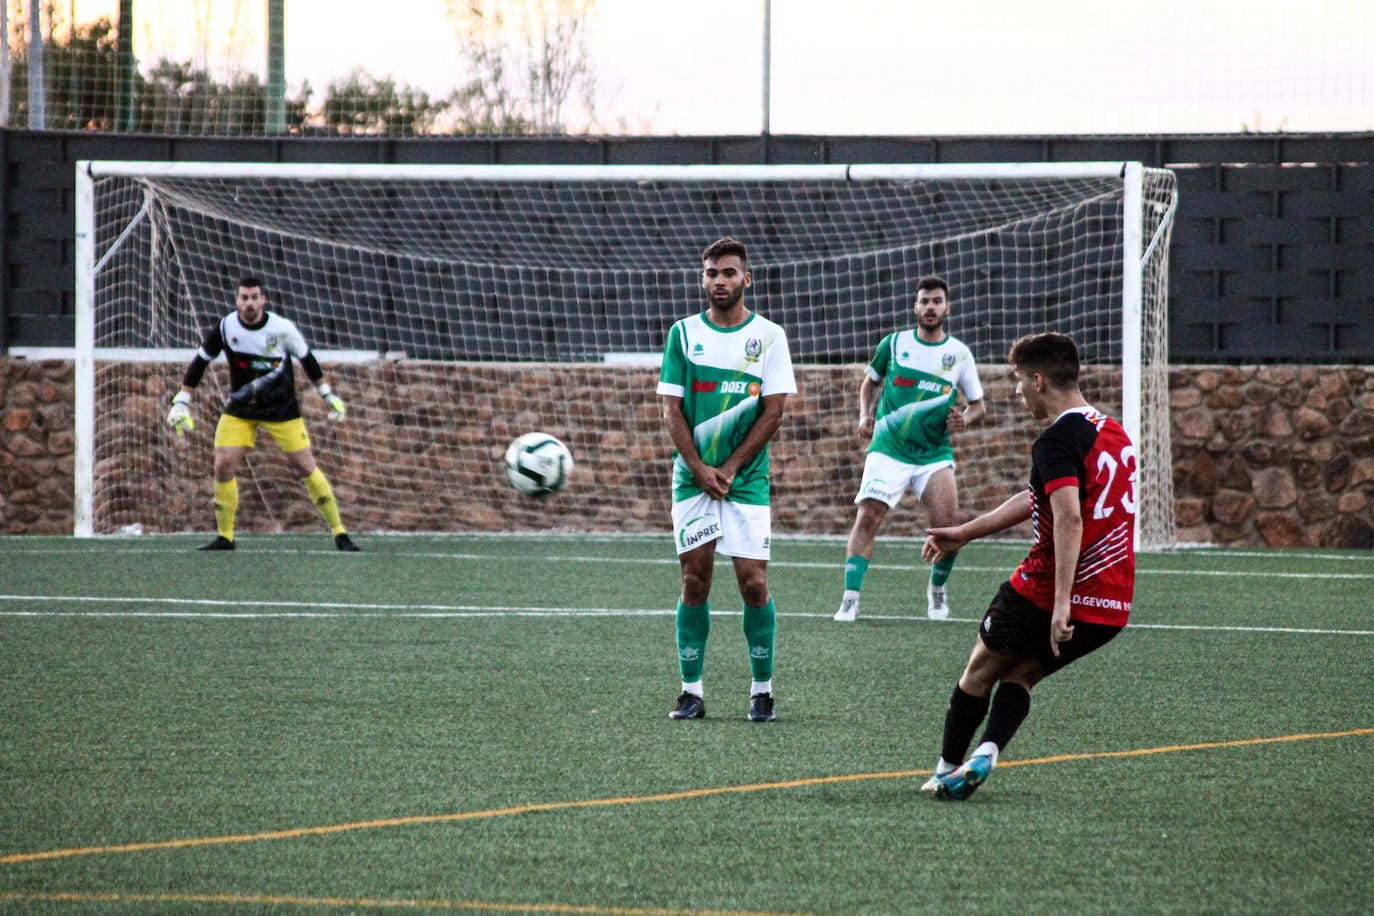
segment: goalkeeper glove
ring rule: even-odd
[[[167,416],[167,421],[174,429],[178,437],[183,436],[185,432],[194,430],[195,424],[191,416],[189,407],[191,399],[188,393],[182,391],[173,396],[171,407]]]
[[[327,383],[321,383],[317,389],[330,410],[327,418],[333,422],[343,422],[347,412],[346,406],[342,399],[333,393],[331,386]]]

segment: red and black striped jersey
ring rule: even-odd
[[[1122,627],[1128,620],[1134,589],[1137,456],[1135,447],[1119,423],[1089,406],[1065,411],[1033,444],[1030,487],[1034,541],[1028,556],[1012,574],[1011,583],[1018,593],[1047,612],[1053,608],[1055,580],[1054,521],[1049,494],[1065,486],[1077,486],[1083,521],[1081,547],[1073,589],[1071,619]]]

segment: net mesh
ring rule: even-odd
[[[666,525],[670,446],[654,392],[657,359],[672,321],[701,309],[700,251],[726,234],[748,244],[753,281],[746,304],[787,329],[800,387],[774,445],[774,529],[780,534],[841,534],[849,529],[865,445],[852,435],[861,370],[884,334],[910,326],[916,279],[937,272],[952,286],[949,331],[969,345],[980,365],[989,408],[985,421],[955,439],[962,510],[975,515],[1022,487],[1029,446],[1037,431],[1005,384],[1005,353],[1019,335],[1048,328],[1073,334],[1085,358],[1085,393],[1116,417],[1121,412],[1123,196],[1120,179],[951,179],[908,181],[555,181],[110,177],[95,181],[95,327],[97,355],[94,514],[96,532],[201,530],[211,527],[211,430],[226,393],[223,363],[209,370],[192,409],[201,425],[188,440],[172,437],[163,422],[168,400],[204,330],[230,311],[237,277],[252,273],[265,281],[270,308],[296,321],[350,408],[348,423],[327,427],[313,391],[301,395],[319,464],[331,478],[349,527],[357,531],[468,531],[557,527],[591,531],[657,531]],[[1146,243],[1142,386],[1142,510],[1147,544],[1173,543],[1167,406],[1167,220],[1174,180],[1168,171],[1147,170],[1143,233]],[[285,462],[270,444],[251,453],[241,477],[240,531],[310,530],[322,524]],[[537,503],[506,487],[498,461],[511,438],[536,429],[569,443],[578,465],[566,491]],[[893,513],[886,533],[919,533],[925,521],[919,512]]]

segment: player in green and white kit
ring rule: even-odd
[[[914,310],[918,322],[914,328],[890,334],[880,342],[859,390],[859,436],[871,438],[859,492],[854,501],[859,508],[847,545],[843,596],[835,621],[852,621],[858,616],[860,592],[872,557],[876,535],[888,511],[909,488],[928,511],[930,528],[958,524],[957,492],[950,432],[961,431],[984,415],[983,392],[970,349],[944,330],[950,308],[948,283],[938,276],[923,276],[918,282]],[[956,553],[942,557],[933,567],[927,590],[929,618],[944,619],[949,613],[945,585],[955,561]],[[960,390],[968,403],[961,411],[956,402]]]
[[[772,688],[776,613],[767,582],[771,527],[768,443],[778,429],[787,396],[797,390],[785,333],[781,327],[744,307],[744,292],[752,284],[744,244],[724,237],[704,250],[702,284],[709,302],[705,312],[677,321],[668,334],[657,392],[663,402],[665,422],[675,448],[672,503],[674,535],[681,568],[682,590],[676,613],[676,635],[682,691],[669,717],[678,720],[705,716],[702,678],[710,621],[709,600],[716,551],[731,557],[744,605],[743,623],[752,673],[749,720],[770,722],[775,718]]]

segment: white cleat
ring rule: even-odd
[[[839,609],[835,614],[833,619],[842,622],[853,622],[859,614],[859,602],[858,598],[844,598]]]
[[[947,601],[946,589],[944,587],[928,586],[928,608],[927,613],[929,618],[935,620],[942,620],[948,618],[950,611]]]
[[[920,788],[920,792],[934,793],[939,785],[940,779],[940,775],[932,775]]]

